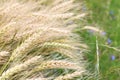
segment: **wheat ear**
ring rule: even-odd
[[[63,76],[56,77],[54,80],[70,80],[75,78],[76,77],[83,75],[83,73],[86,71],[81,70],[83,71],[76,71],[70,74],[67,74]]]
[[[35,71],[39,71],[47,69],[54,69],[58,68],[65,69],[70,69],[81,70],[83,68],[79,66],[75,63],[69,62],[70,61],[60,60],[52,60],[50,61],[45,61],[41,63],[42,64],[38,66],[34,69],[32,70]]]
[[[13,67],[2,73],[1,78],[0,76],[0,80],[10,79],[9,78],[16,73],[20,73],[19,72],[27,69],[28,67],[29,69],[29,66],[39,62],[41,58],[41,56],[36,56],[28,60],[21,64],[19,64]]]

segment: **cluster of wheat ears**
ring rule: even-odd
[[[74,2],[76,1],[74,0],[0,0],[0,80],[72,80],[70,79],[76,80],[77,77],[83,76],[86,71],[84,63],[82,60],[82,53],[86,50],[87,46],[83,44],[80,40],[79,36],[76,36],[78,35],[74,33],[74,29],[78,26],[77,25],[75,21],[80,19],[80,18],[85,16],[85,13],[80,13],[81,7],[81,3]]]

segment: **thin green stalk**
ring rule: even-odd
[[[96,58],[97,56],[96,68],[97,76],[97,80],[99,80],[99,53],[98,40],[96,35]]]

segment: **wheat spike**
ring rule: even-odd
[[[48,80],[50,79],[39,77],[35,78],[27,79],[25,80]]]
[[[86,26],[82,29],[86,29],[95,31],[95,32],[99,33],[104,32],[100,29],[95,27],[90,26]]]
[[[74,79],[74,78],[79,76],[83,74],[82,73],[86,72],[84,71],[76,71],[70,74],[67,74],[63,76],[60,76],[54,79],[55,80],[69,80]]]
[[[70,49],[79,49],[76,47],[72,46],[68,44],[59,43],[55,42],[46,42],[43,44],[41,44],[41,46],[46,47],[53,47],[58,48],[56,47],[60,48],[59,47],[61,48]]]
[[[5,57],[10,56],[10,53],[6,51],[1,51],[0,54],[1,57]]]
[[[54,12],[55,11],[59,12],[60,9],[66,9],[64,8],[69,6],[67,5],[69,5],[73,6],[70,4],[72,4],[74,0],[70,0],[65,2],[64,2],[54,7],[49,11]]]
[[[8,79],[13,75],[16,73],[19,73],[21,71],[26,70],[29,66],[37,63],[40,62],[41,56],[36,56],[28,60],[23,63],[16,65],[13,67],[2,73],[1,78],[0,76],[0,80]]]
[[[66,69],[70,69],[81,70],[82,68],[75,63],[69,62],[70,61],[58,60],[53,60],[49,61],[46,61],[42,62],[40,66],[36,67],[35,70],[33,68],[33,72],[34,71],[38,70],[37,71],[48,69],[52,69],[59,68]]]
[[[1,51],[0,54],[0,65],[2,65],[7,62],[10,55],[10,53],[6,51]]]

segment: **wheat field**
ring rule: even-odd
[[[81,6],[82,2],[80,3],[79,1],[79,3],[74,0],[0,0],[0,80],[77,80],[81,79],[86,73],[87,72],[86,67],[86,63],[83,59],[83,53],[87,51],[88,47],[83,43],[81,39],[74,31],[78,26],[75,21],[83,18],[86,14],[81,12]]]

